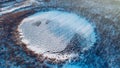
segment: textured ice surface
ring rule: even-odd
[[[52,7],[54,8],[55,7],[59,8],[61,7],[66,9],[64,10],[70,9],[70,11],[74,12],[81,15],[85,17],[91,21],[96,25],[96,30],[99,35],[98,37],[100,38],[97,42],[97,44],[91,49],[86,52],[83,53],[85,54],[81,57],[84,59],[80,59],[77,63],[77,60],[74,64],[74,61],[73,64],[66,63],[64,67],[63,65],[64,68],[85,68],[120,68],[120,59],[119,61],[120,55],[120,46],[119,48],[120,40],[119,42],[120,36],[120,30],[119,26],[120,16],[119,8],[120,4],[120,0],[52,0],[50,1],[54,1],[50,3],[52,4],[45,4],[46,7],[43,9],[48,9]],[[36,57],[30,57],[30,55],[26,55],[26,51],[25,53],[24,50],[19,47],[16,46],[16,43],[10,42],[12,41],[9,37],[10,34],[6,34],[5,31],[2,31],[3,29],[6,30],[9,25],[4,25],[2,29],[1,27],[1,23],[0,24],[0,43],[1,41],[0,48],[0,68],[21,68],[49,68],[49,67],[46,67],[40,63],[39,64],[36,60],[35,61]],[[0,22],[1,22],[4,23],[10,23],[12,19],[15,24],[17,22],[13,20],[18,20],[11,17],[15,15],[9,16],[9,14],[8,14],[6,19],[2,17],[0,18]],[[9,4],[9,7],[2,7],[0,8],[0,12],[3,11],[9,10],[15,8],[10,6],[15,4],[5,3],[4,2],[4,6],[8,6]],[[29,4],[32,3],[36,5],[35,3],[35,1],[39,1],[37,0],[33,0],[34,2],[33,2],[29,0]],[[51,66],[50,68],[53,68],[57,68],[57,66],[56,64],[55,66]],[[57,5],[54,5],[53,2],[56,2]],[[1,2],[6,0],[0,0],[0,2]],[[12,13],[10,14],[15,14],[13,13],[15,12],[11,11]],[[21,9],[19,8],[15,10],[14,11]],[[61,65],[58,65],[59,68],[63,68],[61,67],[59,67]],[[11,1],[15,1],[13,0],[8,0]],[[13,29],[11,26],[10,29]],[[28,14],[24,14],[27,15],[28,17]],[[16,58],[21,57],[18,59]],[[25,15],[21,16],[24,17],[24,16]],[[10,19],[9,20],[9,21],[6,20]],[[12,32],[10,31],[9,31],[10,33]],[[49,54],[50,53],[46,54],[49,55]],[[49,5],[48,7],[46,6]],[[23,0],[25,1],[27,0]],[[1,3],[0,5],[1,7]],[[26,41],[28,41],[27,39]],[[10,57],[11,59],[9,59]],[[48,66],[50,66],[49,64]],[[9,8],[11,9],[8,9]],[[38,9],[39,11],[39,8]],[[40,9],[41,11],[41,8]],[[19,16],[19,13],[18,14]],[[16,15],[15,16],[16,18]],[[10,41],[7,41],[8,40]],[[12,58],[11,57],[12,55]]]
[[[2,8],[2,9],[4,11],[0,12],[0,15],[12,12],[21,8],[23,8],[27,6],[30,6],[28,5],[21,5],[23,6],[15,7],[10,9],[6,9],[10,7],[10,6]]]
[[[62,67],[63,68],[82,68],[82,67],[75,65],[73,65],[67,64]]]
[[[76,15],[77,14],[70,13],[59,11],[50,11],[46,12],[39,12],[29,17],[24,19],[21,24],[20,23],[19,29],[21,32],[23,37],[22,41],[27,44],[29,45],[27,47],[32,50],[36,52],[34,53],[44,53],[44,56],[49,56],[50,58],[54,57],[55,58],[60,57],[59,55],[55,54],[50,54],[46,52],[58,52],[63,51],[67,46],[69,42],[70,44],[70,41],[75,34],[77,34],[81,36],[81,37],[85,39],[84,42],[80,42],[82,43],[84,43],[79,45],[83,47],[83,50],[86,49],[90,48],[96,41],[95,35],[94,28],[87,20],[81,17]],[[67,56],[67,58],[71,57],[71,55],[70,56]],[[72,55],[72,56],[76,56],[74,55]],[[79,41],[81,41],[80,39]],[[62,57],[61,59],[63,59]]]

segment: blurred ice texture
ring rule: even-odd
[[[79,66],[83,68],[119,68],[120,66],[120,46],[119,48],[120,40],[119,42],[120,36],[120,27],[119,29],[120,22],[119,24],[120,18],[120,13],[119,9],[120,4],[119,0],[86,0],[55,0],[51,0],[55,2],[51,2],[53,4],[47,4],[50,5],[55,5],[56,7],[55,3],[56,2],[58,6],[57,7],[65,7],[66,9],[68,8],[72,9],[70,10],[79,14],[80,13],[87,18],[92,21],[95,21],[92,23],[95,23],[97,27],[96,28],[97,31],[100,37],[100,38],[95,47],[87,53],[83,55],[82,59],[79,62],[71,64],[65,65],[69,67]],[[2,53],[5,53],[8,58],[11,53],[8,53],[12,50],[7,51],[9,49],[7,49],[6,44],[1,44],[1,50],[5,49],[6,51],[7,52],[3,52],[1,51],[1,53],[0,57],[1,57],[0,61],[4,61],[0,63],[2,64],[1,67],[4,68],[5,66],[6,60],[9,61],[5,58],[4,60],[4,54]],[[19,55],[23,56],[28,58],[23,58],[27,64],[28,60],[29,62],[33,62],[36,60],[32,59],[23,52],[20,51],[22,50],[18,50],[16,54]],[[5,2],[2,0],[4,2],[1,2],[2,4],[0,4],[0,13],[2,12],[3,14],[3,10],[1,10],[1,8],[5,8],[5,6],[3,6],[3,3],[4,3],[7,7],[8,3],[13,3],[11,2]],[[14,65],[18,63],[18,61],[15,61],[15,63],[7,62],[9,66],[13,64],[13,66],[18,67],[20,67],[18,66]],[[1,36],[4,35],[4,31],[1,30]],[[37,64],[39,68],[40,66],[38,62],[37,62],[36,61],[36,66]],[[27,66],[24,64],[20,66],[22,67],[23,67]],[[4,37],[4,40],[1,40],[1,42],[6,41]],[[16,47],[12,45],[11,45],[11,47]],[[33,66],[30,67],[35,66],[31,64],[33,63],[29,63]],[[29,0],[30,2],[35,3],[33,2]],[[11,4],[8,6],[12,5],[14,4]],[[26,59],[29,58],[29,60]],[[13,0],[9,0],[11,1]],[[38,0],[34,0],[36,1]],[[11,7],[10,9],[12,9]],[[30,66],[29,64],[28,66]],[[48,66],[50,66],[49,64]]]

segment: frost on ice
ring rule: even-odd
[[[80,36],[78,40],[80,42],[76,44],[79,44],[82,48],[81,47],[82,51],[86,50],[92,46],[93,46],[96,41],[96,35],[95,37],[94,27],[85,19],[75,14],[61,11],[49,11],[45,12],[39,12],[29,17],[24,19],[19,26],[19,28],[18,28],[21,33],[23,38],[22,37],[22,42],[26,43],[28,48],[36,53],[41,54],[42,54],[46,57],[51,58],[61,59],[57,57],[67,56],[65,58],[61,58],[62,60],[70,58],[74,56],[78,56],[73,53],[69,54],[59,55],[58,52],[64,51],[66,47],[69,47],[69,45],[68,45],[76,34]]]

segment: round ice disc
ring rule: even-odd
[[[21,33],[23,38],[22,37],[22,42],[26,43],[28,48],[36,53],[41,54],[50,54],[55,55],[55,54],[63,51],[68,48],[70,49],[65,51],[73,50],[70,48],[80,47],[81,50],[84,50],[90,48],[94,44],[96,40],[95,36],[94,27],[85,19],[75,14],[61,11],[48,11],[46,12],[39,12],[35,14],[24,19],[19,26],[19,28],[18,28]],[[73,51],[74,52],[75,48]],[[56,58],[55,56],[54,58]]]

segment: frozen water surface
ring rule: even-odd
[[[71,13],[60,11],[49,11],[47,12],[39,12],[33,15],[28,17],[23,20],[19,27],[19,29],[21,33],[23,38],[22,37],[22,42],[23,42],[29,45],[27,47],[36,53],[40,53],[45,55],[43,56],[47,56],[51,58],[62,59],[67,59],[78,55],[72,54],[65,54],[66,57],[60,57],[64,55],[59,55],[56,53],[53,52],[60,52],[64,50],[68,45],[75,34],[77,34],[86,40],[83,41],[85,42],[81,42],[80,46],[83,46],[83,50],[90,48],[96,42],[96,38],[94,30],[94,27],[85,19],[73,13]],[[58,58],[59,57],[61,58]]]
[[[119,62],[120,55],[120,51],[119,47],[120,41],[119,42],[120,34],[119,22],[120,20],[120,0],[15,0],[0,0],[0,17],[1,15],[0,22],[0,43],[1,41],[0,50],[0,68],[8,68],[6,67],[13,68],[42,68],[40,67],[47,68],[43,65],[49,66],[51,68],[120,68],[120,60]],[[29,16],[29,14],[23,12],[27,10],[31,12],[31,10],[35,11],[50,10],[63,10],[77,13],[78,14],[83,16],[93,22],[91,23],[96,26],[95,30],[96,29],[98,39],[97,42],[95,36],[94,27],[85,19],[75,14],[66,12],[58,11],[39,12],[33,15],[24,19],[18,29],[21,30],[22,38],[23,36],[22,41],[27,44],[27,48],[28,48],[37,53],[42,53],[43,56],[48,56],[49,58],[53,58],[61,60],[69,59],[73,57],[79,58],[79,60],[74,59],[74,60],[67,61],[61,65],[61,63],[57,65],[56,64],[52,66],[52,64],[51,63],[47,63],[46,60],[42,63],[39,62],[39,60],[36,61],[37,58],[27,54],[26,50],[22,49],[21,44],[19,45],[21,46],[16,46],[16,42],[12,42],[12,41],[17,39],[11,39],[11,33],[12,33],[11,29],[15,28],[14,24],[16,24],[19,18],[19,14],[22,10],[21,14],[25,14],[21,16],[20,17],[24,18],[24,15]],[[65,49],[64,53],[63,55],[58,53],[63,50]],[[78,49],[82,51],[82,52],[73,51]],[[10,32],[7,31],[9,26],[10,26]],[[84,39],[84,40],[79,39],[79,43],[77,37]],[[92,47],[95,42],[96,42],[95,46],[93,47]],[[71,50],[65,50],[66,49],[66,48]],[[81,48],[77,47],[79,46],[83,48]],[[12,23],[13,21],[15,23],[13,24]],[[14,18],[14,17],[18,17],[18,18]],[[6,23],[10,23],[12,24],[8,24]],[[17,13],[18,15],[15,14]],[[80,36],[75,36],[78,35]],[[78,53],[80,54],[75,54]],[[78,56],[80,57],[75,57]]]

